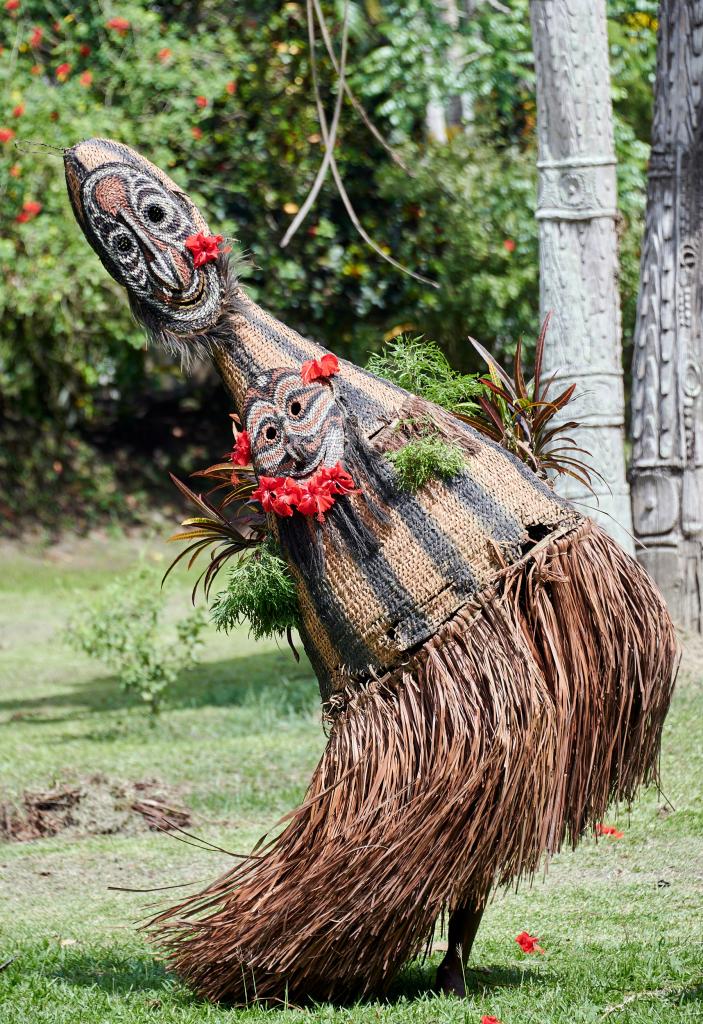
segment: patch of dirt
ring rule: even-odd
[[[176,793],[154,778],[133,782],[117,782],[99,774],[72,785],[65,785],[43,792],[25,792],[19,800],[0,804],[0,841],[23,842],[64,834],[76,837],[105,834],[136,834],[147,830],[166,831],[188,827],[192,822],[191,812],[180,804]]]

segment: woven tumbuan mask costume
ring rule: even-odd
[[[160,170],[122,145],[94,138],[66,152],[68,190],[81,228],[111,275],[127,288],[133,310],[152,337],[180,351],[202,348],[212,356],[246,430],[261,500],[297,587],[303,644],[317,675],[330,725],[329,740],[302,804],[268,847],[152,922],[174,968],[200,992],[216,1000],[347,998],[384,990],[405,961],[421,950],[443,908],[449,911],[449,951],[438,973],[441,988],[462,991],[462,968],[491,886],[535,872],[541,858],[601,819],[611,798],[629,800],[640,783],[652,778],[674,675],[675,639],[666,607],[643,570],[591,521],[558,497],[518,460],[443,410],[337,358],[272,318],[246,296],[190,199]],[[401,488],[387,453],[401,447],[425,424],[461,448],[465,465],[449,479],[432,479],[412,495]]]

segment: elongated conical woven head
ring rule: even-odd
[[[213,329],[220,317],[223,301],[222,267],[217,264],[224,256],[198,266],[193,252],[186,243],[196,236],[209,236],[209,229],[198,209],[167,174],[128,147],[107,139],[91,138],[65,151],[64,157],[67,186],[75,215],[88,241],[112,277],[127,289],[134,312],[151,333],[162,336],[165,331],[181,337]]]

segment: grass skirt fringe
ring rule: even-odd
[[[554,853],[566,838],[574,845],[585,829],[602,818],[611,799],[630,800],[639,785],[655,777],[661,730],[671,696],[677,656],[673,627],[661,597],[642,569],[590,520],[567,535],[542,541],[521,564],[507,568],[493,590],[453,619],[400,669],[360,690],[336,697],[329,740],[302,805],[290,814],[284,831],[261,851],[199,893],[159,915],[150,925],[174,969],[204,997],[238,1003],[262,1000],[345,999],[384,991],[402,965],[423,948],[440,913],[486,895],[492,885],[534,874],[544,854]]]

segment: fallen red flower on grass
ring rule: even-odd
[[[539,938],[535,936],[530,935],[527,931],[523,931],[517,936],[515,940],[525,954],[530,954],[537,952],[544,955],[545,951],[539,944]]]
[[[301,370],[301,376],[305,384],[308,384],[317,379],[330,377],[339,371],[339,362],[336,356],[331,353],[327,353],[319,359],[313,359],[305,361],[302,365]]]
[[[481,1019],[481,1024],[501,1024],[500,1020],[494,1016],[490,1015],[484,1015]]]
[[[624,837],[624,833],[613,826],[606,825],[598,822],[595,827],[595,831],[597,835],[610,837],[616,839],[620,839]]]
[[[223,235],[206,235],[201,232],[186,238],[185,245],[193,255],[194,266],[198,268],[208,263],[216,260],[220,252],[219,246],[223,239]]]

